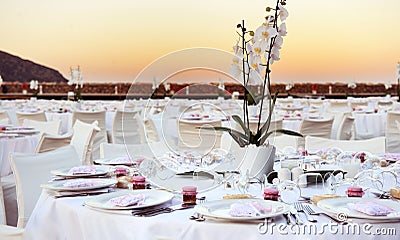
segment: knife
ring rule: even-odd
[[[291,206],[290,209],[290,211],[291,217],[292,215],[295,220],[297,225],[303,225],[304,223],[302,219],[300,218],[298,213],[296,209],[295,208]]]

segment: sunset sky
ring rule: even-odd
[[[244,18],[249,29],[256,29],[262,22],[266,14],[265,7],[274,5],[272,0],[167,0],[44,0],[0,0],[0,50],[22,57],[58,70],[68,79],[69,67],[80,65],[85,81],[132,82],[143,69],[157,59],[171,53],[190,48],[208,48],[231,52],[237,38],[236,25]],[[272,82],[368,82],[395,83],[395,65],[400,59],[400,0],[288,0],[289,17],[287,21],[288,35],[285,37],[280,61],[272,66]],[[210,57],[207,64],[212,66],[214,58]],[[190,78],[190,74],[186,73],[184,78]],[[177,70],[181,66],[174,66]]]

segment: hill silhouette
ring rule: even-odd
[[[4,82],[29,82],[32,80],[37,80],[40,82],[67,82],[67,79],[58,71],[48,67],[32,62],[33,61],[23,59],[17,56],[12,55],[3,51],[0,51],[0,75]]]

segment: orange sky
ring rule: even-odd
[[[272,4],[272,0],[204,0],[200,1],[188,0],[150,0],[146,1],[130,0],[81,0],[1,0],[0,5],[0,50],[26,58],[59,70],[67,79],[70,66],[81,66],[85,81],[133,81],[146,66],[161,57],[183,49],[200,47],[230,51],[236,40],[236,24],[245,19],[249,29],[255,29],[261,24],[265,15],[265,7]],[[288,36],[285,37],[280,61],[272,66],[272,82],[384,82],[394,82],[396,64],[400,59],[400,27],[398,23],[400,4],[400,0],[288,0],[289,17],[287,21]],[[213,57],[209,58],[207,65],[213,65]]]

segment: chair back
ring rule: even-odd
[[[100,129],[97,125],[97,121],[95,121],[91,124],[85,123],[79,120],[76,120],[73,129],[73,133],[70,144],[74,146],[78,154],[82,164],[87,165],[93,164],[92,152],[93,148],[93,143],[96,135],[99,131],[100,133]]]
[[[40,185],[47,182],[50,179],[51,175],[50,171],[52,170],[80,165],[79,157],[73,146],[68,146],[52,151],[39,154],[32,154],[14,153],[10,154],[10,163],[15,176],[17,197],[18,211],[18,220],[17,227],[24,227],[30,216],[42,191]]]
[[[331,131],[334,118],[312,119],[305,118],[301,121],[300,126],[300,133],[304,136],[312,136],[326,138],[330,138],[331,136]],[[298,140],[297,147],[301,147],[304,148],[304,138],[298,138]]]
[[[54,135],[48,134],[46,133],[42,134],[35,151],[37,153],[41,153],[51,151],[70,144],[72,137],[72,132],[71,132],[64,135]]]
[[[140,111],[128,111],[116,110],[112,125],[111,138],[111,142],[115,144],[123,144],[121,143],[130,144],[137,144],[141,142],[139,131],[139,126],[136,119],[136,115],[140,114]]]
[[[338,128],[337,133],[337,138],[334,139],[343,140],[351,140],[354,136],[353,137],[354,121],[354,117],[350,116],[345,116],[342,121]]]
[[[9,124],[10,122],[8,115],[6,111],[0,111],[0,124]]]
[[[39,121],[28,119],[24,119],[23,122],[23,126],[32,127],[44,133],[45,133],[53,135],[57,135],[60,133],[61,127],[61,122],[60,120],[52,121]]]
[[[95,159],[99,158],[99,148],[101,143],[104,142],[108,142],[107,140],[106,123],[106,113],[103,109],[102,111],[74,111],[73,114],[73,124],[79,119],[80,121],[91,124],[94,120],[98,122],[98,126],[100,130],[96,135],[94,139],[92,153],[92,158]]]
[[[221,138],[222,132],[218,131],[203,129],[200,128],[207,127],[216,127],[221,126],[221,120],[199,121],[191,121],[180,119],[178,119],[178,146],[181,148],[191,149],[194,148],[199,148],[205,150],[210,150],[214,148],[219,148],[221,145]]]
[[[28,119],[37,121],[41,121],[43,122],[47,121],[46,116],[44,111],[40,111],[36,112],[16,112],[16,114],[18,121],[18,123],[21,127],[23,124],[24,119]]]
[[[305,139],[305,150],[317,150],[331,148],[335,147],[339,148],[344,151],[350,151],[354,152],[365,151],[372,153],[385,153],[385,137],[378,137],[365,140],[339,140],[323,138],[319,137],[307,136]]]
[[[400,153],[400,136],[399,129],[398,129],[396,121],[400,121],[400,111],[389,111],[388,113],[387,111],[386,128],[385,134],[386,138],[386,152],[393,153]]]

